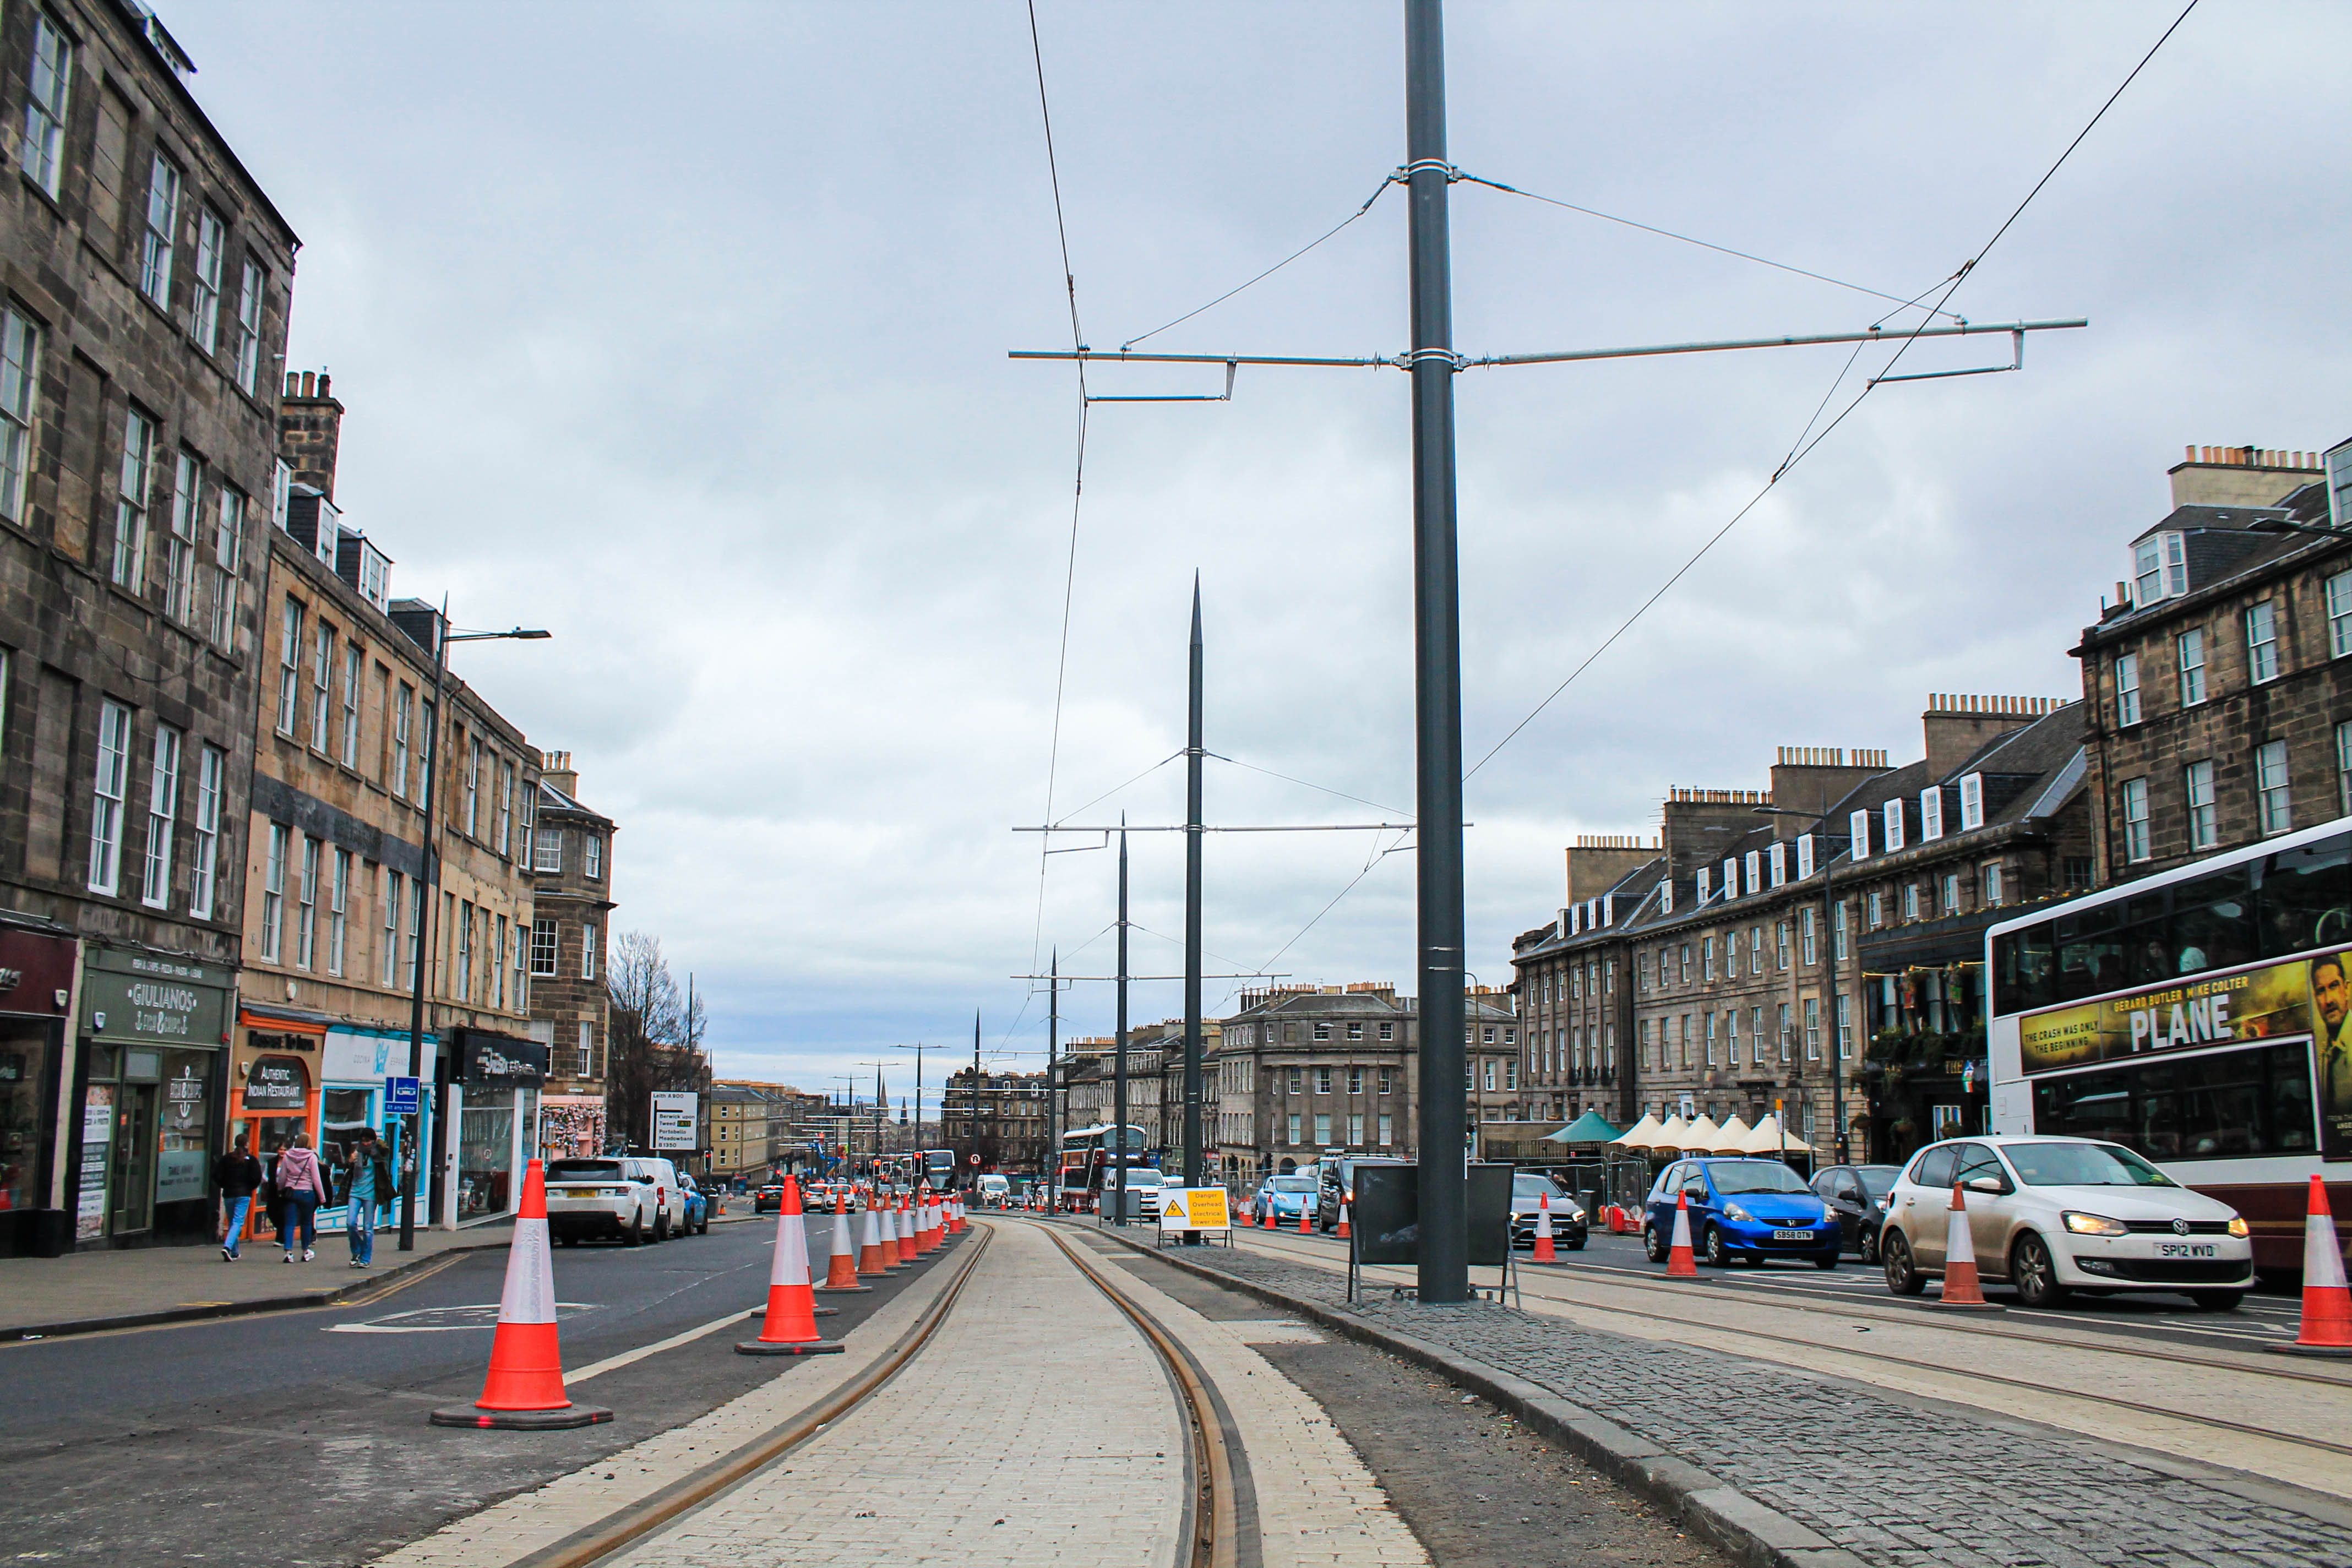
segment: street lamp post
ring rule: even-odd
[[[432,710],[425,727],[427,751],[424,795],[425,816],[422,876],[410,921],[416,943],[412,957],[408,1076],[419,1082],[420,1110],[408,1117],[404,1134],[399,1251],[415,1250],[415,1187],[420,1172],[417,1145],[423,1091],[423,1031],[425,999],[426,956],[430,950],[434,895],[439,884],[436,784],[446,704],[446,649],[448,643],[482,640],[544,640],[551,635],[546,630],[516,628],[501,632],[452,632],[447,627],[447,599],[433,624],[435,662]],[[437,1149],[446,1136],[445,1121],[436,1107],[435,1139]]]
[[[1834,838],[1825,835],[1816,835],[1829,852],[1820,860],[1823,879],[1822,899],[1828,944],[1828,1000],[1832,1098],[1833,1152],[1836,1164],[1850,1163],[1850,1142],[1843,1109],[1844,1071],[1838,1017],[1839,983],[1838,924],[1833,892],[1833,862],[1837,851],[1832,846],[1851,847],[1852,838]],[[1756,815],[1799,817],[1819,823],[1828,821],[1828,814],[1799,811],[1770,805],[1759,805],[1753,808]]]

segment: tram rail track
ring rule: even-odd
[[[906,1369],[928,1347],[950,1313],[993,1236],[993,1226],[980,1220],[972,1226],[979,1244],[960,1251],[956,1275],[893,1345],[870,1366],[778,1427],[651,1494],[549,1545],[511,1561],[506,1568],[583,1568],[609,1558],[691,1512],[782,1458],[849,1413]]]
[[[2051,1397],[2080,1400],[2150,1415],[2186,1426],[2215,1427],[2299,1448],[2352,1457],[2352,1446],[2051,1383],[2008,1377],[1978,1369],[1960,1369],[1946,1363],[1740,1325],[1735,1326],[1562,1295],[1539,1289],[1551,1276],[1521,1279],[1521,1290],[1547,1301],[1599,1313],[1616,1313],[1675,1325],[1804,1348],[1822,1355],[1895,1364],[2017,1388]],[[1996,1329],[1984,1325],[1925,1321],[1905,1314],[1843,1313],[1909,1327],[2025,1341],[2050,1348],[2187,1363],[2207,1372],[2233,1373],[2254,1378],[2315,1383],[2338,1388],[2352,1386],[2347,1380],[2293,1367],[2270,1368],[2200,1359],[2132,1346],[2111,1346]],[[1263,1247],[1271,1256],[1307,1259],[1315,1254],[1286,1246]],[[1603,1288],[1631,1292],[1657,1288],[1611,1284]],[[1798,1308],[1763,1302],[1785,1312]]]
[[[1075,1268],[1132,1322],[1167,1366],[1180,1392],[1193,1447],[1193,1489],[1189,1501],[1187,1563],[1192,1568],[1239,1568],[1242,1555],[1241,1495],[1234,1453],[1238,1440],[1208,1380],[1181,1343],[1113,1284],[1110,1278],[1053,1225],[1039,1226]]]

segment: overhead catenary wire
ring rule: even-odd
[[[1906,303],[1895,295],[1815,271],[1602,211],[1462,171],[1455,170],[1457,179],[1641,231],[1885,300]],[[1965,320],[1953,314],[1954,321]]]
[[[1058,763],[1059,732],[1066,685],[1067,654],[1074,601],[1075,574],[1081,519],[1089,403],[1084,360],[1076,363],[1079,398],[1069,531],[1049,743],[1048,773],[1045,795],[1045,817],[1051,821]],[[1027,12],[1053,205],[1074,350],[1084,350],[1085,342],[1078,309],[1050,110],[1034,0],[1028,0]],[[1035,918],[1033,926],[1032,970],[1035,969],[1042,931],[1049,866],[1048,843],[1041,840]],[[1028,1009],[1025,999],[1014,1026]]]
[[[1190,311],[1145,332],[1125,341],[1121,345],[1122,353],[1135,345],[1196,317],[1236,296],[1302,258],[1365,216],[1394,180],[1385,179],[1355,212],[1300,248],[1254,277]]]
[[[1465,780],[1478,772],[1517,736],[1748,515],[1802,460],[1819,447],[1873,392],[1917,340],[1918,332],[1938,315],[1955,293],[2041,193],[2150,61],[2195,9],[2199,0],[2191,0],[2135,66],[1988,240],[1943,283],[1942,292],[1912,333],[1906,335],[1877,374],[1816,434],[1811,426],[1819,419],[1819,408],[1794,447],[1759,489],[1554,689],[1465,773]],[[1854,362],[1851,355],[1830,389],[1832,395]]]

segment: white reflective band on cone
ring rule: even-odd
[[[499,1321],[509,1323],[554,1323],[557,1320],[552,1278],[549,1223],[545,1218],[516,1220],[501,1300]]]
[[[2304,1271],[2305,1289],[2346,1289],[2347,1280],[2331,1215],[2324,1212],[2314,1212],[2307,1215]]]
[[[1956,1188],[1948,1218],[1947,1264],[1964,1262],[1973,1265],[1976,1261],[1973,1251],[1972,1231],[1959,1189]]]
[[[777,1238],[772,1260],[771,1286],[805,1286],[811,1283],[806,1237],[803,1215],[780,1213]]]

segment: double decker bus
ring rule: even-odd
[[[929,1183],[933,1191],[944,1193],[958,1185],[957,1155],[953,1150],[935,1149],[919,1152],[919,1179]]]
[[[1117,1185],[1116,1170],[1121,1163],[1133,1170],[1151,1167],[1146,1130],[1132,1123],[1124,1128],[1124,1139],[1113,1137],[1117,1130],[1107,1123],[1065,1133],[1060,1143],[1057,1201],[1065,1210],[1082,1211],[1090,1206],[1107,1186]]]
[[[2251,1223],[2256,1268],[2279,1274],[2301,1269],[2309,1177],[2321,1174],[2338,1215],[2352,1214],[2352,820],[2337,820],[2033,911],[1988,931],[1990,1100],[1993,1132],[2078,1135],[2123,1143],[2158,1163],[2177,1180],[2233,1206]]]

